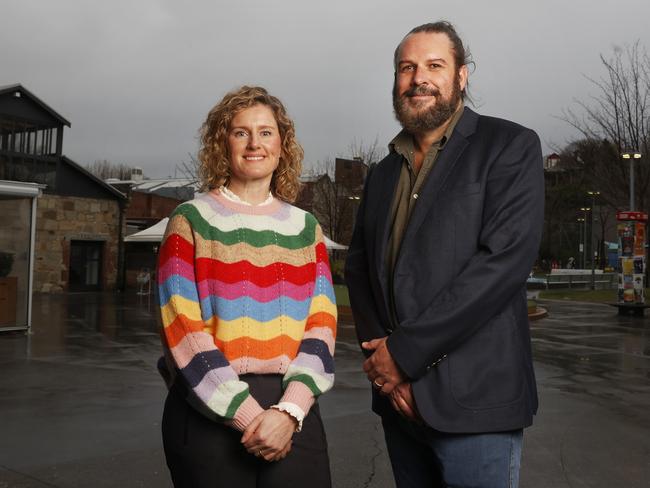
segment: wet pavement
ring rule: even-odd
[[[0,332],[0,488],[85,487],[171,487],[161,447],[160,420],[166,390],[154,366],[160,352],[155,302],[151,297],[132,294],[88,294],[36,295],[32,334]],[[569,487],[645,487],[650,486],[650,318],[620,317],[613,308],[601,305],[550,301],[542,304],[549,310],[549,317],[531,324],[540,396],[540,411],[534,426],[526,431],[520,487],[526,488]],[[334,483],[336,488],[394,487],[379,421],[369,410],[369,387],[360,368],[361,359],[351,325],[342,321],[337,342],[337,382],[333,391],[322,397],[321,406],[328,436]]]
[[[540,410],[534,426],[526,432],[522,486],[541,487],[650,487],[650,317],[619,316],[616,309],[605,305],[554,301],[541,304],[549,310],[549,317],[532,324],[533,348],[540,393]]]

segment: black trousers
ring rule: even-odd
[[[248,453],[240,442],[242,433],[229,426],[210,420],[191,407],[186,400],[186,390],[177,384],[170,389],[165,405],[162,423],[163,442],[166,459],[175,488],[218,488],[223,487],[252,488],[284,488],[288,487],[331,488],[331,481],[325,433],[317,404],[313,405],[303,423],[302,431],[293,435],[292,449],[282,461],[268,462]],[[281,375],[244,375],[240,379],[247,382],[254,397],[264,409],[278,402],[282,394]]]

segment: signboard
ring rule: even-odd
[[[646,269],[646,260],[645,251],[647,214],[640,212],[618,212],[617,216],[619,220],[617,227],[619,246],[618,271],[618,302],[622,304],[645,304],[644,287],[644,277]]]
[[[644,212],[628,211],[617,211],[617,220],[622,221],[641,221],[646,222],[648,219],[648,214]]]

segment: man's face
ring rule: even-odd
[[[393,104],[396,117],[403,127],[411,133],[423,133],[438,128],[454,114],[462,98],[461,92],[465,88],[467,80],[467,67],[464,65],[459,68],[455,66],[453,47],[447,35],[443,33],[428,33],[422,32],[410,35],[403,41],[398,57],[393,92]]]

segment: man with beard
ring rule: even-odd
[[[537,255],[543,219],[543,178],[540,142],[535,132],[505,120],[480,115],[464,106],[468,77],[467,52],[453,26],[445,21],[415,27],[395,50],[393,99],[395,114],[404,129],[389,143],[390,153],[368,175],[346,264],[346,277],[358,336],[367,357],[363,367],[373,387],[373,410],[381,416],[397,487],[516,487],[518,480],[523,428],[530,425],[537,408],[537,394],[531,356],[525,282]]]

